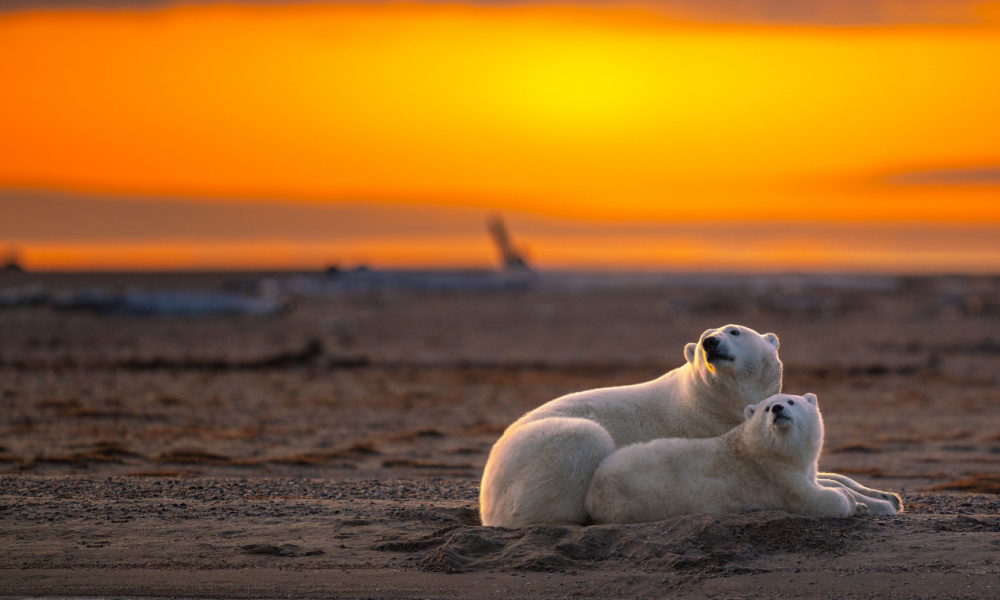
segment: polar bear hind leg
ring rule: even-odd
[[[599,464],[616,449],[614,441],[605,429],[593,421],[577,418],[553,417],[530,422],[504,434],[492,450],[484,474],[481,493],[481,517],[484,525],[517,528],[532,524],[581,524],[588,520],[584,499],[594,472]]]
[[[896,514],[903,511],[903,504],[900,496],[892,492],[885,492],[866,487],[845,476],[834,473],[817,473],[817,483],[824,487],[837,488],[835,487],[845,488],[853,492],[854,497],[859,501],[869,505],[873,514]],[[864,501],[868,499],[888,503],[895,511],[890,513],[878,512],[882,509],[876,502],[874,506]]]

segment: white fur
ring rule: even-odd
[[[867,506],[871,514],[878,515],[893,515],[905,511],[902,499],[898,494],[891,492],[886,492],[866,487],[845,476],[833,473],[818,473],[816,479],[818,484],[824,487],[845,489],[854,496],[857,502]]]
[[[584,523],[589,517],[583,501],[595,468],[617,448],[665,437],[707,438],[721,435],[744,421],[743,408],[780,391],[782,366],[777,353],[779,342],[774,334],[761,335],[745,326],[729,325],[704,332],[697,343],[689,343],[685,348],[686,363],[655,380],[635,385],[591,390],[561,397],[533,410],[511,425],[492,449],[483,476],[480,499],[483,525],[516,528],[535,523]],[[719,354],[712,355],[705,349],[708,337],[718,342]]]
[[[815,395],[797,396],[778,394],[744,409],[747,421],[722,436],[709,439],[660,439],[623,448],[604,460],[595,472],[585,501],[587,510],[596,523],[630,523],[654,521],[691,513],[732,513],[754,510],[775,509],[802,514],[842,517],[869,513],[868,505],[857,502],[855,496],[848,489],[823,487],[816,482],[816,465],[823,441],[823,426]]]

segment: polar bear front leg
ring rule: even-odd
[[[616,449],[613,439],[603,427],[592,421],[579,418],[551,417],[523,424],[505,433],[492,449],[484,473],[480,495],[480,508],[483,525],[518,528],[533,524],[582,524],[589,519],[584,500],[592,477],[599,464]]]
[[[851,479],[845,476],[834,473],[817,473],[817,483],[823,487],[834,488],[844,488],[855,492],[855,497],[860,496],[875,500],[886,502],[894,508],[895,512],[889,513],[876,512],[873,514],[896,514],[904,510],[902,499],[898,494],[891,492],[885,492],[866,487]]]
[[[844,491],[853,496],[858,505],[867,507],[867,514],[878,516],[896,515],[899,511],[894,504],[886,500],[870,497],[846,487],[841,487],[840,490]]]
[[[858,503],[849,491],[842,488],[836,489],[817,486],[816,488],[802,498],[804,506],[796,507],[792,512],[821,516],[838,517],[863,516],[869,513],[866,505]]]

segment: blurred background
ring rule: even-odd
[[[515,240],[508,247],[537,270],[995,273],[1000,267],[1000,2],[975,0],[649,0],[644,2],[165,2],[152,0],[0,0],[0,247],[9,262],[29,271],[492,268],[497,264],[496,233]],[[485,225],[502,214],[506,228],[493,226],[493,243]]]

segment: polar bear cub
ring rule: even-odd
[[[705,331],[696,342],[688,343],[684,350],[685,364],[654,380],[634,385],[590,390],[557,398],[530,412],[511,425],[492,448],[483,475],[480,498],[480,509],[483,525],[516,528],[539,523],[581,524],[589,520],[584,500],[592,476],[599,463],[620,447],[667,437],[708,438],[721,435],[744,421],[744,407],[781,391],[782,364],[778,357],[779,340],[772,332],[762,335],[747,327],[728,325]]]
[[[604,460],[594,474],[585,501],[588,512],[596,523],[630,523],[656,521],[691,513],[729,513],[769,509],[819,516],[844,517],[866,514],[896,514],[897,510],[890,502],[864,496],[846,487],[825,487],[816,481],[816,467],[823,440],[823,425],[815,394],[800,396],[778,394],[745,408],[746,421],[723,436],[707,439],[660,439],[623,448]]]

